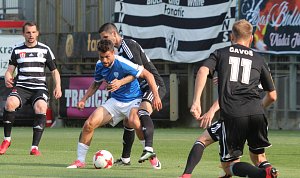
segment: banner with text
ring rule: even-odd
[[[108,98],[108,93],[106,90],[104,85],[101,85],[94,95],[89,98],[85,103],[85,107],[82,111],[77,109],[77,104],[82,98],[87,90],[94,80],[94,78],[92,77],[78,77],[74,76],[70,77],[66,76],[62,76],[61,78],[62,80],[62,84],[63,94],[60,100],[60,116],[70,118],[86,118],[98,107],[105,102]]]
[[[278,54],[300,54],[300,1],[298,0],[242,0],[240,4],[239,11],[239,19],[247,19],[254,27],[254,40],[253,47],[257,49],[260,52]]]
[[[11,57],[11,53],[15,45],[19,44],[23,42],[24,42],[24,37],[21,35],[0,35],[0,76],[4,76],[5,73],[7,69],[10,57]]]
[[[86,102],[85,107],[82,111],[77,109],[77,104],[82,98],[89,87],[94,80],[94,78],[90,76],[68,76],[62,75],[61,80],[63,92],[62,96],[60,99],[59,116],[64,119],[84,119],[88,118],[91,113],[98,107],[104,103],[109,97],[109,93],[105,90],[105,85],[101,85],[94,95],[89,98]],[[169,80],[169,76],[162,76],[164,80],[167,87],[167,91],[166,95],[162,100],[164,108],[158,112],[156,111],[152,114],[152,118],[156,120],[165,120],[170,118],[170,105]]]
[[[217,49],[231,44],[229,36],[232,26],[235,20],[236,4],[236,0],[153,0],[116,0],[115,7],[115,22],[121,34],[126,38],[131,38],[137,41],[144,49],[150,59],[159,59],[184,63],[192,63],[200,61],[208,57],[210,53]]]

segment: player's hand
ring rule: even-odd
[[[198,103],[193,103],[193,105],[191,107],[190,112],[195,119],[198,120],[200,118],[201,112],[201,107],[200,103],[196,104]]]
[[[107,91],[112,92],[113,92],[117,90],[121,87],[122,84],[120,80],[116,79],[112,80],[108,85],[107,83]]]
[[[162,109],[162,104],[161,100],[159,96],[154,96],[154,97],[152,101],[152,107],[158,111]]]
[[[209,111],[199,118],[200,122],[200,127],[203,128],[208,128],[211,124],[212,120],[214,117],[215,112],[214,112],[210,110]]]
[[[56,87],[53,92],[53,97],[54,95],[55,99],[59,99],[62,95],[62,93],[61,88]]]
[[[14,79],[12,78],[5,78],[5,84],[7,88],[12,88],[14,83]]]
[[[85,106],[85,102],[81,100],[81,102],[80,100],[77,104],[77,108],[80,110],[83,110]]]

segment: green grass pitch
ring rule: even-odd
[[[76,153],[78,138],[81,128],[47,128],[44,134],[39,147],[42,154],[40,157],[30,156],[29,151],[31,145],[32,135],[32,128],[28,127],[15,127],[12,131],[12,144],[5,155],[0,155],[0,177],[6,178],[13,177],[23,178],[36,177],[46,177],[50,178],[59,177],[85,177],[118,178],[176,178],[183,172],[188,154],[196,138],[201,134],[203,130],[194,128],[178,128],[156,129],[154,137],[154,147],[162,164],[162,170],[153,170],[148,161],[141,164],[137,161],[142,151],[141,143],[136,139],[132,151],[131,162],[131,166],[120,167],[114,166],[110,169],[105,170],[94,169],[92,163],[93,154],[100,149],[104,149],[108,150],[113,154],[115,159],[120,158],[122,147],[122,134],[123,132],[121,128],[100,128],[96,129],[92,143],[87,156],[87,167],[83,169],[66,169],[66,167],[76,159]],[[300,177],[300,131],[269,131],[269,137],[273,146],[267,150],[267,156],[269,160],[280,172],[280,177],[285,178],[295,178]],[[206,178],[216,178],[220,174],[218,151],[218,144],[213,144],[205,150],[202,160],[197,166],[193,173],[193,177],[197,178],[201,177]],[[243,161],[249,161],[248,150],[244,149]]]

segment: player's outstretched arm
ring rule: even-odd
[[[158,112],[161,108],[162,110],[162,103],[160,97],[159,98],[158,88],[155,81],[153,74],[151,74],[148,70],[144,69],[143,68],[142,74],[141,72],[140,77],[145,79],[147,82],[151,91],[152,91],[153,95],[153,100],[152,102],[153,108],[157,110]]]
[[[134,76],[130,75],[129,75],[125,77],[120,80],[116,79],[115,78],[112,82],[111,80],[111,83],[107,85],[107,89],[109,92],[113,92],[117,90],[122,86],[133,81],[135,78]]]
[[[56,98],[54,99],[58,99],[62,96],[61,85],[61,80],[60,75],[57,69],[56,69],[52,71],[51,72],[52,76],[54,81],[55,87],[53,91],[53,96]]]

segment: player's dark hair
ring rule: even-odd
[[[118,32],[116,25],[113,23],[106,23],[104,24],[99,28],[98,33],[107,32],[112,32],[113,30],[117,32]]]
[[[108,51],[114,51],[114,45],[112,41],[107,39],[101,39],[98,43],[97,45],[98,51],[104,53]]]
[[[36,26],[38,32],[39,30],[39,29],[36,22],[32,21],[29,21],[25,22],[22,28],[23,34],[25,31],[25,27],[28,26]]]

